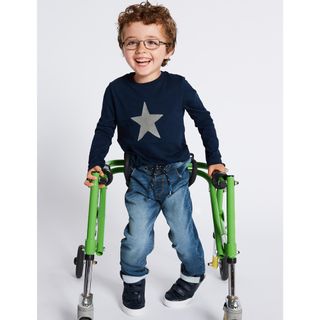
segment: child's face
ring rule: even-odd
[[[134,78],[136,82],[143,83],[153,81],[159,77],[161,65],[164,59],[168,59],[172,55],[172,51],[168,53],[166,46],[162,44],[154,49],[147,49],[142,41],[136,48],[132,50],[131,45],[137,40],[159,40],[166,43],[167,41],[161,25],[154,24],[146,25],[141,22],[134,22],[124,27],[122,35],[122,41],[128,43],[129,39],[130,46],[123,45],[123,54],[128,64],[135,72]]]

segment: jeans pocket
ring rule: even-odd
[[[131,190],[132,189],[132,185],[134,178],[134,176],[136,172],[136,168],[133,168],[131,172],[129,177],[128,178],[128,186]]]
[[[177,168],[175,168],[175,171],[179,179],[180,178],[181,179],[183,175],[182,176],[182,172],[179,172],[181,171]]]
[[[129,184],[129,188],[130,190],[144,195],[148,198],[151,177],[149,176],[143,171],[138,168],[134,168],[131,175]]]
[[[130,175],[130,180],[131,178],[131,176],[132,178],[135,174],[137,170],[136,168],[133,168]]]
[[[182,166],[182,167],[175,168],[175,176],[172,182],[172,191],[175,192],[182,187],[186,185],[188,185],[189,177],[189,172],[187,168]]]
[[[176,173],[179,179],[185,178],[189,176],[189,173],[188,166],[190,162],[188,159],[188,161],[181,163],[182,164],[176,167],[175,168]]]

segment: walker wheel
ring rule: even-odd
[[[226,255],[223,259],[219,259],[219,266],[221,279],[225,281],[226,280],[228,279],[229,275],[227,259]]]
[[[83,305],[83,300],[79,305],[78,303],[77,318],[79,320],[93,320],[94,318],[94,307],[92,303],[92,294],[90,294],[90,302],[91,304],[87,306]],[[83,295],[81,295],[81,298],[83,298]]]
[[[78,256],[74,258],[74,263],[76,266],[76,276],[77,278],[81,278],[82,276],[84,264],[85,253],[84,252],[84,246],[82,245],[81,244],[78,248],[77,255]],[[83,318],[83,320],[89,319],[90,320],[92,319],[88,318]]]

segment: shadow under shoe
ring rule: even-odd
[[[145,279],[135,283],[125,283],[124,281],[124,288],[122,296],[122,310],[127,314],[133,316],[140,315],[144,313],[145,301]]]
[[[183,307],[190,303],[193,299],[193,297],[195,293],[204,279],[205,277],[203,274],[200,278],[200,282],[198,283],[191,283],[184,280],[180,278],[175,282],[169,291],[167,291],[163,300],[164,305],[168,307]]]

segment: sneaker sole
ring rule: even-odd
[[[132,309],[128,308],[122,304],[121,307],[122,311],[126,314],[130,316],[140,316],[144,314],[145,314],[145,307],[138,309]]]
[[[167,307],[172,308],[182,308],[186,306],[192,302],[193,298],[193,297],[186,300],[180,301],[172,301],[168,300],[164,297],[162,300],[163,304]]]

